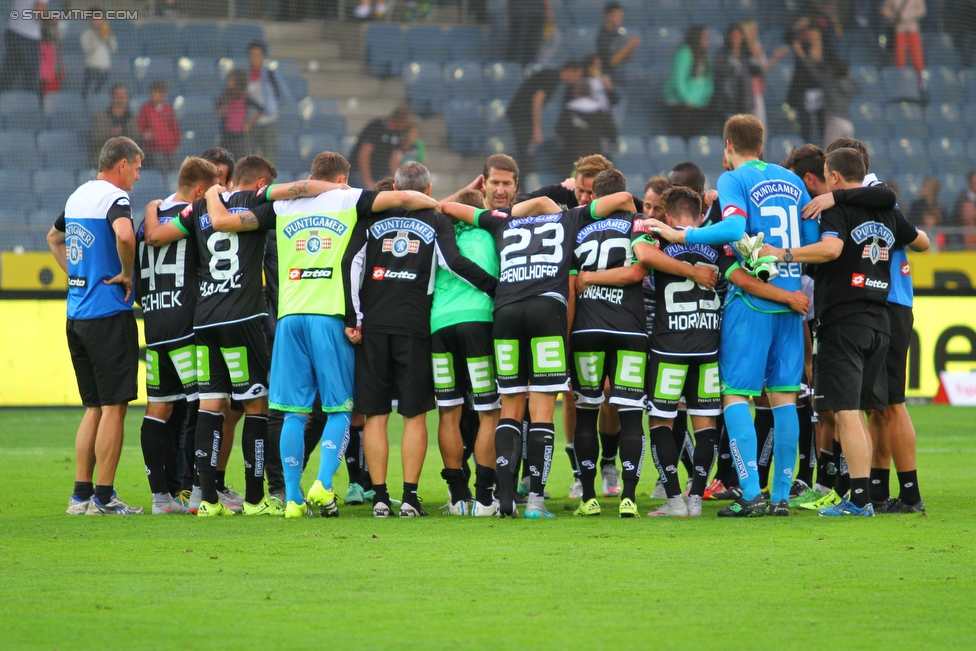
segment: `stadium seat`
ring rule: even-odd
[[[309,167],[302,167],[298,144],[299,135],[279,133],[279,139],[277,156],[274,162],[283,166],[289,169],[298,169],[305,170],[296,178],[305,178],[308,174]],[[279,169],[278,179],[291,178],[295,178],[292,173],[287,176]],[[345,151],[343,148],[335,151]]]
[[[32,92],[24,91],[7,91],[0,94],[0,119],[3,129],[19,129],[37,131],[43,127],[43,116],[40,110],[38,95]]]
[[[900,68],[892,67],[886,67],[881,71],[882,81],[886,101],[892,102],[911,101],[918,102],[921,98],[918,79],[914,70],[909,67]]]
[[[139,221],[138,216],[140,212],[144,213],[145,207],[149,202],[158,199],[165,199],[170,193],[169,187],[162,173],[155,170],[148,170],[141,173],[141,179],[133,186],[133,190],[129,193],[134,215],[136,215],[136,220]]]
[[[470,100],[450,100],[445,106],[444,112],[450,146],[453,151],[464,154],[475,154],[481,152],[483,148],[483,127],[485,122],[483,106]]]
[[[725,4],[727,9],[732,15],[737,22],[752,20],[758,20],[760,11],[759,4],[759,0],[725,0]]]
[[[110,26],[118,44],[118,49],[113,58],[113,67],[117,59],[131,59],[142,55],[141,41],[140,40],[136,23],[133,21],[112,21]]]
[[[233,58],[229,57],[222,57],[217,63],[218,73],[222,80],[225,79],[230,72],[235,69],[242,69],[247,70],[249,66],[248,58],[244,57]]]
[[[764,159],[771,162],[778,163],[786,159],[791,153],[793,149],[804,144],[801,138],[797,137],[788,137],[778,136],[769,139],[767,146],[764,149]]]
[[[0,210],[0,240],[2,240],[0,247],[3,251],[11,249],[19,243],[10,241],[12,231],[21,229],[27,224],[27,214],[23,211],[5,207]]]
[[[655,9],[651,11],[646,11],[646,19],[652,28],[655,24],[672,26],[673,31],[679,32],[690,23],[689,6],[681,0],[659,0]]]
[[[619,136],[618,147],[611,157],[615,167],[624,170],[640,170],[643,172],[650,168],[650,162],[646,150],[645,144],[642,138],[638,136],[625,136]]]
[[[654,61],[661,63],[668,62],[684,40],[684,33],[682,29],[677,26],[669,27],[656,26],[644,35],[649,49],[648,56]],[[665,22],[662,17],[660,24],[667,25],[675,25],[677,24]]]
[[[784,101],[778,104],[774,103],[767,103],[767,116],[769,129],[771,133],[775,133],[783,135],[800,135],[800,128],[797,113],[794,108]]]
[[[241,23],[229,23],[224,30],[224,41],[226,54],[231,57],[247,57],[247,48],[254,41],[266,43],[264,28],[260,25]]]
[[[389,24],[373,24],[367,28],[365,37],[366,43],[366,53],[372,75],[383,77],[389,77],[400,73],[405,53],[403,29],[397,25]]]
[[[871,65],[855,65],[850,67],[850,73],[861,88],[861,95],[870,98],[877,98],[881,96],[883,92],[882,90],[880,74],[877,68]]]
[[[46,228],[33,227],[25,225],[14,225],[7,227],[0,226],[0,250],[13,250],[18,247],[27,251],[47,251],[45,236],[54,220],[50,220]],[[16,219],[16,214],[11,218]]]
[[[66,53],[63,58],[64,64],[65,78],[62,84],[61,91],[81,91],[83,87],[85,64],[83,55],[78,54]]]
[[[936,171],[942,174],[966,174],[976,163],[968,159],[965,143],[963,139],[948,137],[933,137],[928,142],[928,155]]]
[[[445,87],[440,63],[433,61],[414,61],[404,66],[402,76],[409,104],[413,112],[421,116],[429,116],[439,112],[445,97]]]
[[[952,36],[944,32],[926,32],[922,34],[922,41],[925,63],[930,66],[934,65],[958,68],[960,61],[959,55],[954,45]]]
[[[887,143],[884,139],[878,138],[861,138],[861,140],[865,145],[871,160],[871,166],[873,169],[875,159],[888,159],[889,153]]]
[[[657,135],[649,137],[646,146],[649,162],[654,169],[669,169],[677,163],[688,159],[687,148],[684,139],[674,136]]]
[[[32,185],[31,170],[19,169],[0,169],[0,182],[2,186],[11,189],[5,202],[2,209],[20,214],[20,223],[24,223],[27,213],[37,208],[37,204]]]
[[[898,185],[897,199],[899,206],[903,211],[908,209],[911,205],[918,197],[920,192],[923,176],[916,174],[899,174],[892,177],[891,180]]]
[[[4,168],[31,170],[40,168],[40,159],[36,147],[36,141],[33,133],[19,130],[14,131],[5,130],[0,132],[0,164]]]
[[[506,153],[512,155],[515,150],[514,138],[509,134],[508,136],[500,135],[491,135],[486,138],[483,150],[484,156],[489,156],[495,154],[502,154]]]
[[[165,21],[159,21],[143,24],[140,30],[140,40],[142,44],[142,51],[145,56],[175,58],[181,56],[182,44],[177,23]]]
[[[522,65],[512,62],[495,62],[485,66],[483,74],[488,83],[488,95],[492,97],[510,100],[524,79]]]
[[[889,132],[888,125],[881,105],[875,101],[867,101],[857,100],[852,103],[851,111],[857,137],[886,137]]]
[[[161,80],[167,83],[168,88],[172,90],[175,67],[174,59],[166,57],[141,57],[134,60],[133,67],[134,87],[129,88],[130,93],[137,92],[148,92],[148,88],[151,82]]]
[[[180,94],[192,94],[215,95],[221,90],[223,85],[218,74],[216,60],[208,58],[200,58],[192,59],[188,57],[182,57],[176,61],[176,77],[178,84],[178,90]]]
[[[89,159],[87,148],[83,145],[76,132],[64,130],[42,131],[37,137],[38,152],[41,158],[42,166],[46,168],[64,168],[74,170],[85,167]]]
[[[788,62],[781,62],[766,72],[765,81],[766,85],[765,94],[767,109],[772,106],[780,104],[786,101],[787,93],[794,74],[794,69],[792,64]]]
[[[451,99],[468,99],[478,101],[484,99],[486,89],[482,67],[476,61],[450,63],[444,67],[443,72],[446,90],[446,96]]]
[[[183,28],[182,35],[182,54],[191,58],[209,58],[216,59],[225,55],[220,24],[212,22],[187,23]]]
[[[81,54],[81,34],[87,29],[88,25],[87,21],[73,20],[67,20],[59,23],[58,26],[59,37],[62,48],[63,54]]]
[[[926,69],[924,76],[925,82],[926,96],[930,102],[940,103],[945,102],[963,103],[965,89],[961,82],[960,77],[954,69],[943,66]]]
[[[481,27],[470,25],[451,27],[448,33],[448,59],[452,61],[470,61],[483,62],[485,58],[485,33]]]
[[[942,136],[952,138],[965,139],[967,135],[967,125],[963,120],[963,113],[961,107],[954,103],[929,104],[926,110],[926,120],[931,136]]]
[[[917,138],[897,138],[888,141],[888,147],[896,169],[901,174],[925,174],[930,173],[933,167],[929,160],[928,153],[924,140]]]
[[[76,91],[64,90],[60,92],[44,95],[43,108],[46,129],[66,129],[74,131],[87,132],[91,127],[91,122],[87,107],[80,93]]]
[[[713,136],[700,136],[690,138],[688,144],[688,156],[690,161],[694,162],[703,168],[713,168],[717,165],[721,167],[724,148],[724,142],[721,137]]]
[[[199,142],[196,155],[201,151],[212,145],[220,132],[220,126],[219,117],[213,108],[202,107],[198,109],[194,107],[187,107],[179,121],[183,137],[187,139],[195,139]]]
[[[307,80],[302,75],[282,74],[280,76],[281,80],[287,87],[292,97],[297,101],[299,101],[307,97],[309,93]]]
[[[448,59],[448,44],[446,32],[440,26],[425,25],[410,28],[407,33],[405,41],[407,59],[413,60],[424,60],[445,63]]]
[[[966,104],[976,103],[976,68],[967,68],[959,71],[959,80],[964,90]],[[974,45],[976,45],[976,37],[974,37]]]
[[[929,128],[918,104],[903,102],[885,107],[885,118],[888,124],[890,134],[897,137],[920,138],[929,137]]]
[[[175,98],[172,102],[173,109],[178,121],[182,121],[184,115],[188,113],[197,113],[202,112],[215,111],[215,97],[208,95],[195,95],[187,94]]]
[[[943,174],[939,177],[942,183],[942,189],[940,195],[940,203],[948,209],[952,209],[962,193],[966,188],[968,174],[969,170],[965,172],[956,174]]]
[[[302,75],[302,67],[297,61],[290,59],[273,59],[266,62],[267,68],[279,75]]]
[[[488,101],[485,105],[486,125],[488,133],[494,135],[500,134],[504,135],[506,134],[511,135],[511,131],[510,124],[507,118],[507,102],[502,99],[495,99]]]
[[[333,100],[325,98],[307,98],[299,104],[299,110],[303,131],[308,132],[317,132],[329,134],[341,140],[346,135],[347,127],[346,118],[340,114],[338,104]]]
[[[76,188],[74,172],[66,169],[38,169],[33,176],[33,186],[36,198],[42,208],[59,212],[64,209],[65,201]]]
[[[573,24],[578,25],[600,25],[603,21],[603,3],[590,0],[572,0],[564,3],[564,10],[569,11],[569,17]]]
[[[301,165],[303,169],[310,169],[312,161],[316,155],[324,151],[331,151],[336,152],[342,150],[341,139],[331,134],[303,134],[298,139],[298,151],[299,159],[297,162]]]
[[[76,186],[79,186],[87,182],[95,179],[98,173],[97,169],[93,168],[88,169],[83,169],[78,171],[76,175]]]

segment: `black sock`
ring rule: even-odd
[[[693,445],[688,434],[688,418],[686,409],[679,409],[672,428],[672,436],[679,461],[684,465],[687,474],[690,478],[693,473],[692,457],[693,455]],[[692,450],[691,455],[687,453],[689,446]]]
[[[361,444],[362,427],[350,426],[349,437],[349,443],[346,450],[345,459],[350,484],[354,483],[361,484],[360,452]]]
[[[837,460],[838,472],[838,476],[834,488],[838,495],[844,496],[849,492],[851,487],[849,471],[839,442],[834,441],[834,455]]]
[[[306,422],[303,432],[304,442],[303,473],[307,465],[312,452],[316,449],[320,443],[327,420],[327,414],[321,411],[321,407],[317,398],[313,406],[313,410]]]
[[[386,483],[381,484],[374,484],[372,488],[374,492],[373,503],[375,505],[382,502],[389,506],[391,502]]]
[[[665,426],[654,426],[650,431],[652,457],[659,473],[664,483],[664,487],[668,498],[675,497],[681,493],[677,472],[678,456],[672,433],[672,428]]]
[[[441,477],[445,480],[448,485],[451,503],[456,503],[465,500],[467,491],[467,483],[462,469],[458,468],[457,469],[445,468],[441,471]]]
[[[148,416],[144,416],[141,428],[141,446],[149,485],[152,493],[163,493],[168,491],[166,479],[166,459],[168,454],[170,430],[166,422]]]
[[[816,463],[815,441],[813,424],[811,420],[810,409],[806,402],[798,404],[798,415],[800,426],[800,432],[798,444],[799,466],[796,479],[803,482],[809,486],[813,486],[813,470]]]
[[[496,474],[495,469],[488,467],[476,464],[475,473],[475,486],[476,498],[479,503],[485,506],[490,506],[493,498],[493,489],[496,479]]]
[[[250,504],[259,504],[265,496],[264,483],[265,445],[267,435],[268,417],[263,415],[253,414],[247,414],[244,418],[244,423],[242,435],[242,448],[244,456],[245,474],[245,501]]]
[[[227,487],[225,483],[225,479],[226,471],[218,470],[215,473],[215,477],[216,487],[218,491],[223,492],[227,490]]]
[[[180,451],[183,433],[183,425],[186,419],[187,411],[187,403],[185,399],[176,401],[171,415],[167,422],[167,444],[164,468],[166,492],[174,496],[179,492],[181,484],[180,465]]]
[[[835,488],[838,471],[836,461],[834,457],[833,450],[827,450],[821,449],[819,462],[822,470],[818,470],[817,483],[829,489]]]
[[[615,434],[600,432],[599,437],[601,452],[601,456],[600,463],[601,467],[614,465],[615,467],[620,445],[619,436],[619,432]]]
[[[738,483],[733,483],[730,477],[736,476],[732,459],[727,431],[722,426],[719,430],[719,452],[716,470],[716,478],[720,480],[728,489]]]
[[[918,504],[921,500],[918,484],[917,475],[917,469],[909,471],[897,473],[900,489],[899,500],[904,503],[910,505]]]
[[[187,416],[184,426],[183,435],[182,479],[181,490],[191,490],[194,485],[197,484],[197,479],[195,459],[195,438],[199,404],[198,399],[188,403]]]
[[[707,485],[710,471],[718,451],[718,431],[714,428],[706,428],[695,432],[696,443],[694,457],[694,473],[692,477],[692,484],[689,495],[702,496]]]
[[[597,434],[597,426],[599,410],[578,408],[574,438],[574,450],[580,474],[579,475],[582,487],[582,498],[584,502],[596,497],[594,485],[597,471],[597,458],[599,454],[599,440]]]
[[[578,462],[575,451],[575,442],[567,444],[565,450],[570,462],[574,478],[580,478],[580,472]]]
[[[201,409],[198,414],[197,427],[195,438],[196,461],[203,501],[213,504],[218,502],[217,489],[217,473],[216,466],[219,453],[224,417],[222,413],[206,411]],[[223,487],[222,474],[221,472],[221,487]]]
[[[623,486],[620,499],[636,500],[636,491],[642,470],[645,451],[645,441],[642,421],[644,413],[640,410],[623,410],[619,412],[621,427],[619,437],[619,451],[621,459]]]
[[[265,474],[267,481],[267,488],[269,495],[284,490],[284,480],[280,454],[280,437],[284,419],[284,412],[270,408],[269,413],[265,449]]]
[[[756,407],[755,414],[755,427],[757,434],[757,457],[760,488],[765,490],[768,486],[768,479],[773,456],[773,419],[772,408]]]
[[[403,482],[403,493],[402,502],[419,508],[420,506],[419,499],[417,494],[418,484]]]
[[[886,468],[876,468],[872,467],[870,470],[870,501],[875,504],[883,504],[887,502],[890,496],[889,481],[890,483],[890,469]]]
[[[76,481],[74,484],[74,490],[73,495],[77,498],[83,501],[86,500],[91,499],[94,494],[94,487],[92,482],[80,482]]]
[[[364,448],[362,444],[363,436],[362,427],[355,428],[359,431],[360,449],[359,459],[360,471],[361,485],[365,491],[373,490],[373,486],[367,462],[366,461]]]
[[[849,479],[851,487],[850,492],[850,500],[856,507],[863,507],[870,502],[870,481],[868,477],[854,478]]]
[[[554,448],[554,427],[552,423],[531,423],[528,434],[528,464],[530,475],[530,493],[535,493],[540,496],[544,495],[545,487],[551,467]]]
[[[499,498],[502,503],[503,508],[509,508],[514,499],[516,465],[521,458],[522,446],[522,432],[521,423],[514,419],[501,419],[496,427],[495,438],[496,462],[496,477]]]
[[[477,411],[469,406],[469,402],[466,398],[462,411],[459,427],[463,446],[462,461],[461,468],[464,474],[465,482],[465,489],[467,500],[471,500],[470,490],[468,487],[471,475],[470,460],[474,455],[474,451],[479,430],[480,430],[480,418]]]
[[[95,485],[93,493],[94,498],[98,499],[103,505],[108,503],[112,500],[113,485]]]
[[[530,427],[528,407],[527,406],[524,418],[521,425],[521,443],[522,447],[521,454],[521,470],[520,479],[524,479],[530,475],[528,460],[528,445],[529,439],[528,435]]]

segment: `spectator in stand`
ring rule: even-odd
[[[707,29],[701,25],[695,25],[689,28],[683,44],[673,57],[670,74],[664,89],[664,97],[669,110],[672,132],[685,138],[701,133],[710,133],[715,130],[714,110],[712,106],[714,91],[713,71],[707,52],[709,33]]]
[[[221,146],[241,157],[251,152],[251,146],[249,134],[255,122],[260,115],[260,111],[250,98],[247,91],[247,72],[242,69],[236,69],[231,71],[226,80],[226,87],[216,101],[217,112],[222,117]]]
[[[402,156],[403,138],[412,121],[412,116],[407,106],[399,106],[386,118],[377,118],[368,123],[360,133],[357,141],[348,158],[352,166],[349,183],[352,187],[363,188],[373,188],[376,181],[394,174],[398,162]]]
[[[767,57],[759,36],[758,21],[752,20],[741,23],[742,30],[748,51],[753,99],[752,109],[748,112],[754,114],[765,126],[767,119],[767,115],[764,95],[765,91],[765,73],[772,68],[785,56],[789,53],[789,48],[784,45],[776,49],[772,56]]]
[[[955,49],[959,53],[961,67],[968,68],[976,65],[976,24],[976,0],[949,0],[946,6],[946,14],[945,29],[952,36]]]
[[[508,0],[509,38],[507,52],[510,59],[523,65],[534,63],[538,57],[540,47],[550,26],[555,24],[555,17],[549,0]]]
[[[272,161],[276,160],[278,143],[277,126],[279,108],[284,99],[283,86],[278,79],[276,73],[265,66],[267,52],[265,44],[256,41],[249,44],[248,49],[250,66],[247,90],[249,97],[260,113],[250,133],[252,154],[262,155]]]
[[[562,109],[556,127],[556,133],[562,141],[561,153],[559,165],[560,169],[569,169],[577,159],[596,153],[609,157],[617,139],[617,131],[610,113],[602,108],[601,104],[590,95],[590,87],[586,80],[581,80],[570,88],[571,98]]]
[[[906,49],[911,57],[912,65],[920,76],[924,69],[924,60],[921,36],[919,32],[919,21],[927,14],[925,0],[884,0],[880,10],[882,15],[894,26],[894,62],[896,67],[904,67],[906,62]]]
[[[824,129],[824,93],[821,83],[823,76],[821,68],[824,62],[824,52],[820,29],[808,28],[793,32],[792,46],[795,56],[794,75],[787,93],[787,101],[798,113],[800,119],[801,137],[809,143],[818,143],[823,141]]]
[[[969,173],[967,186],[958,199],[954,207],[952,219],[946,221],[946,226],[962,226],[972,229],[959,238],[959,248],[965,248],[969,250],[976,250],[976,169]]]
[[[375,3],[371,0],[360,0],[359,4],[353,9],[353,15],[356,19],[363,20],[368,20],[374,16],[377,18],[381,18],[385,17],[389,10],[388,4],[384,0],[379,0]]]
[[[104,144],[111,138],[125,136],[134,140],[138,138],[138,131],[135,118],[129,108],[129,92],[123,84],[115,84],[111,90],[109,107],[97,113],[93,121],[91,139],[91,166],[98,168],[98,158]]]
[[[854,125],[851,118],[850,104],[853,97],[860,93],[860,87],[850,74],[847,62],[839,59],[834,59],[821,69],[826,68],[821,85],[824,92],[824,113],[825,117],[824,138],[825,143],[830,143],[840,138],[853,139],[855,135]]]
[[[723,112],[725,120],[732,115],[750,113],[754,105],[752,82],[749,56],[742,27],[735,22],[726,29],[723,47],[718,56],[715,66],[716,92],[716,104]]]
[[[8,21],[4,41],[4,49],[3,66],[0,72],[0,92],[11,90],[37,91],[39,87],[39,74],[40,44],[42,36],[42,26],[40,20],[32,20],[30,16],[25,16],[25,12],[32,10],[42,11],[46,9],[49,0],[14,0],[11,15],[17,15]]]
[[[928,177],[923,180],[920,190],[918,198],[913,201],[906,216],[911,223],[916,226],[921,227],[924,213],[929,212],[934,212],[937,216],[937,220],[940,224],[944,221],[943,216],[943,211],[938,199],[940,193],[942,189],[941,183],[939,179],[935,177]]]
[[[99,18],[92,18],[87,28],[81,35],[80,40],[85,59],[85,69],[82,87],[83,96],[101,91],[107,81],[111,65],[112,54],[116,52],[118,48],[116,37],[112,33],[109,21]]]
[[[137,126],[146,156],[145,169],[158,169],[165,173],[178,168],[175,158],[177,148],[179,147],[181,136],[179,125],[172,107],[167,100],[167,89],[165,81],[157,80],[150,84],[150,100],[144,103],[140,110],[137,121]]]
[[[946,235],[941,231],[942,225],[942,219],[941,210],[937,208],[925,208],[921,213],[919,223],[913,225],[923,229],[928,233],[932,233],[932,246],[930,250],[934,253],[945,249],[948,242]]]
[[[57,29],[57,22],[53,20],[48,20],[42,22],[42,37],[39,55],[39,72],[42,95],[59,92],[65,76],[65,71],[62,51]]]
[[[414,162],[422,164],[426,164],[426,147],[424,142],[420,137],[420,131],[419,126],[415,120],[411,120],[410,124],[405,133],[402,144],[402,152],[399,163],[396,167],[409,162]]]
[[[603,65],[603,69],[617,87],[622,86],[623,79],[621,73],[623,65],[629,62],[641,41],[640,36],[634,35],[627,38],[622,25],[625,17],[624,10],[619,2],[611,1],[604,6],[604,24],[597,36],[596,43],[597,54]]]

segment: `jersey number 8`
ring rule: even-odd
[[[240,267],[240,262],[238,257],[239,245],[238,233],[234,232],[215,232],[207,239],[207,244],[211,257],[209,264],[210,275],[215,280],[219,281],[231,279],[238,274]]]

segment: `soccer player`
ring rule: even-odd
[[[500,413],[500,400],[496,385],[492,345],[492,299],[440,267],[436,273],[431,315],[433,379],[439,412],[438,441],[444,465],[442,476],[449,485],[450,497],[446,512],[452,515],[465,515],[467,480],[462,469],[464,446],[461,429],[462,409],[467,394],[471,392],[479,423],[474,446],[475,468],[475,503],[471,505],[471,515],[485,517],[497,515],[499,506],[492,493],[496,478],[495,467],[494,436]],[[484,230],[459,222],[454,227],[459,251],[493,276],[498,276],[498,259],[491,236]],[[456,202],[477,208],[484,208],[484,196],[471,188],[455,194]]]
[[[175,500],[168,490],[166,476],[172,469],[171,442],[182,436],[184,412],[173,410],[178,401],[197,403],[196,372],[196,356],[193,320],[197,291],[197,257],[195,240],[184,239],[158,247],[145,243],[145,221],[137,231],[139,274],[137,285],[138,301],[142,307],[147,351],[146,357],[147,406],[142,426],[141,443],[148,478],[153,497],[152,514],[189,513],[187,506]],[[202,198],[207,189],[215,184],[220,172],[214,164],[202,158],[186,158],[180,167],[177,191],[172,200],[164,201],[158,208],[158,223],[170,223],[189,204]]]
[[[431,361],[430,323],[436,265],[446,267],[490,296],[497,280],[458,252],[452,223],[434,210],[438,203],[428,196],[431,189],[430,173],[422,164],[413,162],[402,165],[395,173],[395,188],[423,198],[412,204],[381,211],[359,224],[344,265],[350,275],[351,300],[356,309],[348,311],[345,324],[358,340],[361,332],[362,345],[356,352],[355,391],[357,412],[366,415],[363,443],[373,487],[373,516],[384,518],[393,514],[386,479],[388,460],[388,423],[395,389],[398,401],[397,412],[405,419],[401,452],[404,482],[400,517],[426,516],[416,492],[427,448],[426,412],[436,407]]]
[[[801,265],[789,258],[778,267],[779,274],[768,283],[740,285],[736,279],[738,269],[728,276],[734,285],[724,307],[719,364],[725,421],[730,441],[730,447],[743,494],[731,506],[719,512],[720,517],[758,517],[768,512],[759,487],[756,432],[749,410],[748,397],[760,395],[765,385],[773,411],[776,436],[773,455],[776,472],[773,480],[771,514],[789,515],[788,501],[796,458],[799,426],[795,402],[803,371],[803,316],[809,304],[801,289]],[[761,161],[765,128],[753,115],[735,115],[724,124],[725,163],[732,171],[718,178],[719,198],[724,206],[722,222],[704,228],[678,231],[656,220],[648,220],[671,243],[722,245],[762,233],[766,240],[782,244],[789,255],[790,249],[817,240],[817,222],[800,221],[800,210],[810,199],[798,176],[777,165]],[[751,272],[749,259],[739,261]]]
[[[66,512],[70,515],[122,515],[145,513],[141,507],[130,507],[116,496],[113,484],[122,448],[124,420],[128,402],[137,398],[138,334],[132,309],[133,295],[132,286],[136,244],[128,193],[138,178],[144,152],[127,136],[108,139],[100,151],[98,177],[81,186],[69,197],[64,209],[47,236],[47,242],[57,262],[69,277],[67,305],[67,340],[85,413],[76,435],[76,466],[75,485]]]
[[[884,410],[887,404],[887,375],[884,371],[890,328],[887,300],[890,287],[890,249],[899,244],[922,252],[928,248],[929,239],[894,210],[896,196],[888,190],[889,200],[885,209],[871,209],[850,205],[838,205],[821,214],[821,242],[796,249],[795,261],[818,264],[815,297],[819,324],[816,393],[816,404],[823,417],[830,411],[850,470],[851,488],[850,495],[837,505],[818,511],[822,516],[873,516],[869,479],[871,460],[870,440],[859,410]],[[828,189],[860,190],[866,171],[863,159],[857,150],[842,147],[827,154],[825,167]],[[766,245],[761,253],[784,259],[789,251]]]

